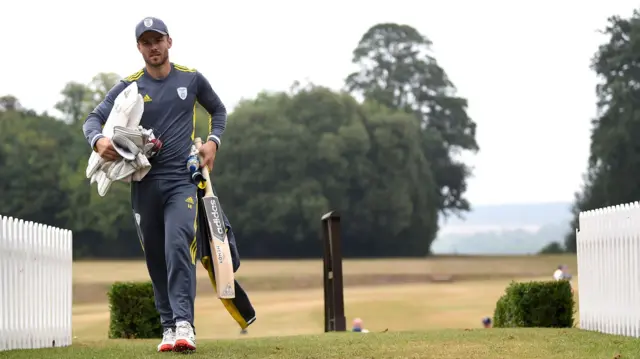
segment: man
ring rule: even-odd
[[[571,284],[572,276],[568,271],[568,266],[564,264],[562,264],[558,266],[553,275],[553,276],[556,281],[563,280],[568,280],[571,287],[571,292],[574,293],[574,290],[572,285]]]
[[[115,160],[119,158],[109,139],[101,134],[102,125],[106,122],[118,94],[135,80],[145,103],[140,125],[154,130],[155,136],[161,140],[163,145],[159,153],[150,159],[152,168],[142,181],[131,183],[131,197],[134,214],[148,269],[153,285],[156,304],[164,330],[163,340],[158,346],[158,351],[192,351],[196,349],[194,325],[194,305],[196,290],[196,256],[195,252],[197,224],[197,185],[192,181],[186,163],[191,150],[195,131],[195,105],[197,100],[210,114],[210,134],[199,151],[205,163],[211,170],[226,126],[227,116],[225,107],[205,77],[197,71],[170,62],[168,53],[172,45],[172,39],[164,22],[157,18],[149,17],[141,21],[135,28],[137,47],[145,62],[144,68],[115,85],[108,93],[105,98],[88,116],[83,126],[84,135],[92,148],[106,160]]]
[[[484,317],[482,320],[482,324],[484,328],[491,328],[492,326],[492,321],[490,317]]]
[[[366,333],[370,332],[368,330],[363,328],[363,322],[361,318],[355,318],[353,321],[352,332],[357,332]]]
[[[558,265],[558,266],[553,275],[553,276],[556,281],[563,280],[571,280],[572,278],[571,274],[568,273],[568,266],[564,264],[560,264],[562,265]]]

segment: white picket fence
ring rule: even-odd
[[[28,349],[68,346],[72,343],[72,235],[71,231],[8,217],[0,217],[0,351],[16,349]]]
[[[627,204],[603,208],[580,213],[577,234],[577,250],[579,297],[579,325],[581,329],[611,334],[640,337],[640,204],[635,202]]]

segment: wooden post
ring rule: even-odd
[[[346,331],[346,320],[344,310],[343,277],[342,270],[342,249],[341,240],[340,217],[337,212],[333,211],[325,214],[321,217],[323,232],[324,256],[323,254],[324,270],[323,280],[324,284],[325,332],[336,331]]]

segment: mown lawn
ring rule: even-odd
[[[445,358],[467,359],[492,358],[589,359],[640,358],[640,341],[633,338],[601,334],[573,329],[451,329],[414,332],[395,332],[360,334],[352,333],[338,333],[314,335],[212,341],[199,341],[197,352],[188,357],[193,358],[257,359],[360,359]],[[43,358],[97,359],[110,358],[157,358],[161,356],[174,357],[181,354],[166,353],[160,354],[155,352],[157,340],[105,340],[92,342],[76,342],[72,347],[51,349],[0,352],[0,358],[22,358],[26,359]]]

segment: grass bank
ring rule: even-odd
[[[406,358],[471,359],[507,358],[584,359],[640,358],[640,343],[637,339],[582,331],[578,329],[487,329],[459,330],[438,330],[415,332],[396,332],[361,334],[346,333],[234,340],[202,341],[198,342],[198,352],[188,357],[193,358],[260,359],[343,359],[349,358],[402,359]],[[90,342],[78,342],[68,348],[0,352],[0,358],[32,359],[37,358],[101,359],[112,358],[157,358],[161,356],[174,357],[180,354],[167,353],[161,355],[155,352],[156,340],[105,340]]]

